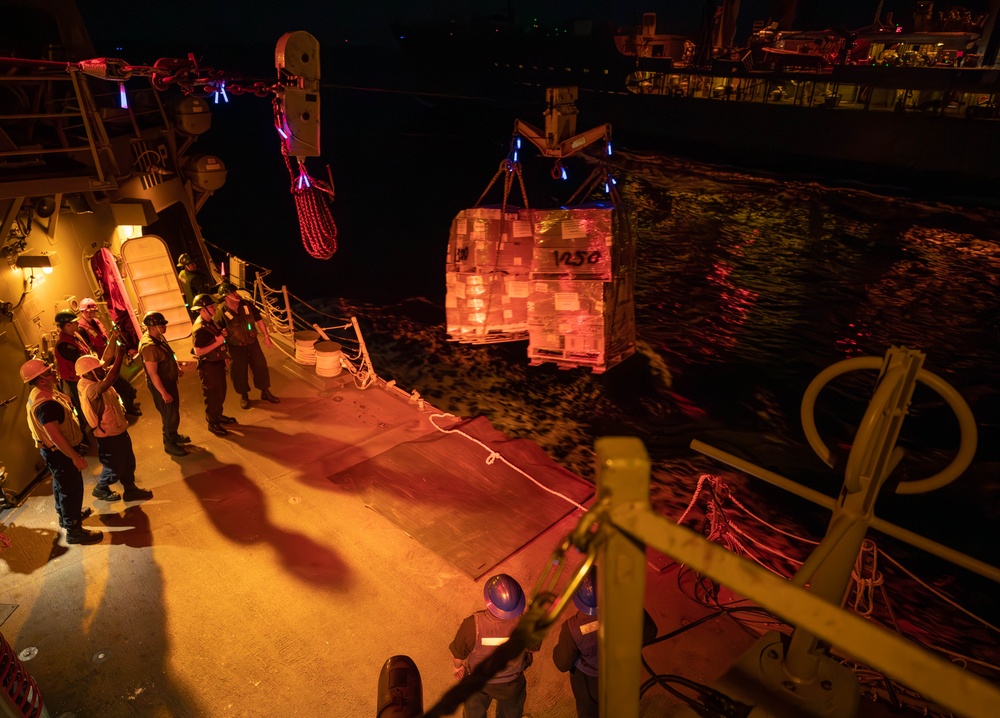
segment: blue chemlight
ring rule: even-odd
[[[128,101],[124,83],[120,83],[120,106],[123,110],[128,108]]]

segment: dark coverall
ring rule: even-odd
[[[497,704],[496,711],[497,718],[521,718],[526,697],[526,682],[523,671],[531,664],[531,652],[523,652],[512,660],[479,691],[466,699],[463,706],[465,718],[485,718],[490,704],[495,700]],[[496,647],[509,637],[518,623],[517,619],[501,619],[486,611],[479,611],[464,619],[448,649],[454,658],[463,661],[466,673],[472,672],[476,667],[492,654]],[[539,650],[540,646],[530,646],[529,651]]]
[[[72,459],[64,454],[45,437],[41,427],[51,422],[59,423],[61,431],[71,446],[79,443],[82,438],[82,432],[72,412],[69,397],[53,392],[53,399],[42,400],[36,389],[29,397],[29,427],[32,421],[37,423],[32,426],[32,434],[52,477],[53,496],[60,526],[67,529],[79,527],[82,521],[81,515],[84,489],[82,473],[74,464]]]
[[[202,386],[206,410],[206,417],[209,424],[216,424],[221,421],[223,406],[227,392],[226,371],[227,350],[224,344],[205,355],[198,358],[198,371]],[[195,321],[193,327],[193,343],[196,348],[206,347],[215,343],[222,332],[221,328],[211,320],[205,321],[200,315]]]
[[[558,642],[553,651],[553,660],[558,670],[570,673],[570,682],[576,705],[578,718],[599,718],[598,687],[598,618],[579,611],[562,623],[559,635]],[[657,627],[649,613],[644,610],[643,643],[648,643],[657,637]]]
[[[232,310],[223,301],[215,316],[215,322],[227,330],[227,343],[231,360],[230,371],[234,389],[239,394],[247,394],[250,389],[248,371],[252,373],[254,384],[258,390],[264,391],[270,388],[269,368],[257,338],[256,322],[262,318],[259,311],[252,303],[242,300],[236,310]]]
[[[154,401],[154,405],[161,416],[163,441],[165,446],[178,445],[178,430],[180,422],[178,381],[179,371],[173,352],[166,340],[162,337],[152,338],[148,333],[144,333],[138,348],[138,352],[143,361],[157,362],[157,371],[164,388],[174,398],[170,403],[165,402],[147,373],[146,380],[149,391]]]
[[[184,295],[186,305],[190,307],[193,301],[194,297],[202,293],[210,293],[214,283],[205,275],[196,269],[190,270],[184,268],[179,271],[178,276]]]

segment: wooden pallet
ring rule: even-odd
[[[518,331],[505,332],[499,331],[490,331],[485,334],[479,334],[465,333],[457,334],[449,333],[448,337],[448,341],[465,344],[480,345],[512,342],[517,341],[523,341],[528,339],[528,330],[520,330]]]
[[[553,363],[563,370],[581,367],[589,367],[592,373],[597,374],[603,373],[606,368],[604,352],[576,352],[561,350],[540,349],[529,347],[528,351],[529,365],[538,366],[544,363]]]
[[[635,350],[633,345],[622,352],[617,352],[609,358],[602,352],[583,352],[534,348],[529,346],[528,355],[530,366],[538,366],[544,363],[554,363],[561,369],[569,369],[581,367],[590,367],[592,374],[601,374],[620,363],[633,354]]]

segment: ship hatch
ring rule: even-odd
[[[124,264],[122,273],[127,283],[131,283],[140,317],[150,310],[162,313],[168,322],[165,337],[169,342],[189,337],[192,331],[192,324],[169,252],[164,240],[156,236],[143,236],[126,241],[122,246],[121,255]]]

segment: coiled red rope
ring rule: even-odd
[[[325,260],[331,258],[337,249],[337,228],[329,208],[334,196],[332,181],[326,182],[310,177],[303,162],[298,160],[298,173],[293,166],[286,145],[283,141],[280,148],[291,178],[291,192],[295,201],[303,244],[306,250],[312,257]]]

